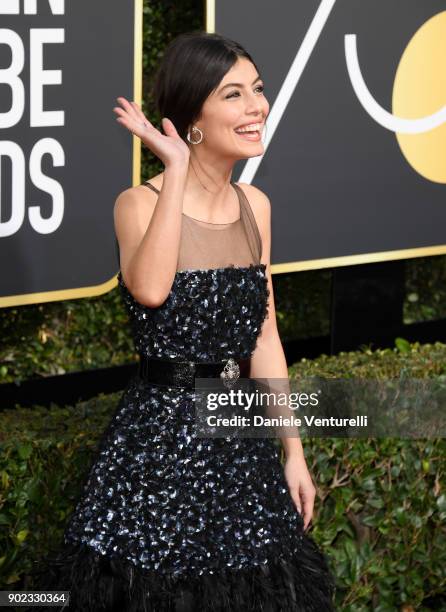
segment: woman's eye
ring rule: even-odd
[[[235,97],[233,96],[237,94],[240,92],[236,91],[234,92],[233,92],[227,96],[226,95],[227,100],[229,98]],[[264,85],[259,85],[256,89],[256,90],[260,90],[260,92],[261,94],[264,90]]]

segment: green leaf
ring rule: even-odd
[[[410,343],[405,339],[400,337],[396,337],[398,338],[395,338],[395,345],[399,352],[402,353],[406,353],[410,352]]]
[[[443,494],[439,496],[436,501],[438,508],[442,511],[446,511],[446,494]]]
[[[16,539],[19,544],[23,543],[27,536],[29,532],[30,531],[25,529],[20,531],[16,534]]]
[[[25,444],[23,445],[19,445],[17,449],[20,458],[24,460],[28,459],[31,455],[33,449],[31,444]]]

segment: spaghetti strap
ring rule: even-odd
[[[236,189],[239,196],[241,216],[250,248],[255,261],[260,263],[262,252],[262,242],[261,237],[255,217],[248,199],[243,189],[236,183],[232,181],[232,184]]]
[[[147,187],[152,189],[153,190],[158,194],[161,192],[148,181],[145,182],[141,183],[141,185],[143,185]]]

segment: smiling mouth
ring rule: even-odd
[[[241,138],[247,141],[259,141],[261,138],[261,134],[263,130],[264,124],[259,124],[252,124],[260,127],[256,129],[243,129],[243,131],[237,131],[237,129],[234,130],[237,135]]]

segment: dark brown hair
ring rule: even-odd
[[[258,69],[248,52],[238,43],[219,34],[200,31],[194,31],[181,34],[171,41],[166,48],[154,80],[153,89],[153,96],[161,117],[167,117],[172,121],[180,136],[186,141],[186,135],[189,128],[200,116],[202,107],[206,99],[217,87],[227,72],[236,62],[239,57],[243,57],[249,60]]]

